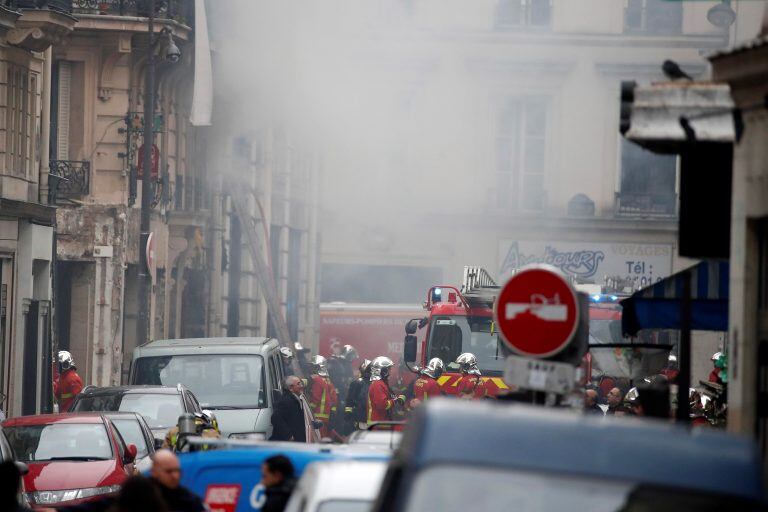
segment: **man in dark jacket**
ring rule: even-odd
[[[347,394],[347,398],[345,404],[345,415],[347,422],[352,428],[348,427],[349,432],[355,429],[360,428],[360,424],[366,422],[367,412],[367,402],[368,390],[370,383],[370,360],[364,359],[359,368],[359,378],[350,382]]]
[[[303,382],[297,377],[292,375],[285,378],[285,390],[276,405],[271,418],[273,429],[271,440],[282,441],[307,442],[307,427],[312,418],[306,418],[306,413],[302,403]]]
[[[0,462],[0,510],[11,512],[30,512],[32,510],[18,502],[19,494],[21,483],[21,472],[19,467],[12,461]]]
[[[266,500],[261,510],[263,512],[283,512],[289,500],[291,494],[295,486],[295,473],[293,465],[288,458],[282,455],[275,455],[266,459],[262,465],[262,478],[261,483],[264,487]]]

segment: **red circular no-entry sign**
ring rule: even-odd
[[[578,327],[579,321],[579,311],[576,293],[568,281],[554,269],[550,269],[545,266],[525,268],[516,273],[503,287],[496,302],[494,311],[495,321],[504,340],[511,349],[520,355],[540,358],[552,356],[563,350],[571,341]]]

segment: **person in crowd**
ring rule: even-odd
[[[357,428],[362,428],[361,424],[366,423],[368,390],[370,383],[370,369],[371,361],[365,358],[360,365],[359,370],[359,377],[350,383],[347,391],[345,405],[345,416],[347,419],[347,431],[351,433],[351,431]]]
[[[587,389],[584,393],[584,413],[586,414],[604,416],[605,413],[598,403],[598,392],[594,389]]]
[[[293,366],[294,352],[288,347],[283,346],[279,348],[281,362],[283,369],[283,374],[287,376],[294,374]]]
[[[312,366],[309,356],[311,350],[303,347],[301,343],[295,341],[293,352],[302,374],[306,376],[311,374]],[[293,374],[293,371],[290,371],[288,375]]]
[[[412,408],[429,399],[444,395],[437,381],[444,371],[444,362],[439,358],[432,358],[424,368],[420,371],[420,375],[414,383],[413,390],[413,398],[410,404]]]
[[[31,509],[19,503],[19,494],[21,487],[21,479],[22,475],[20,469],[15,462],[11,461],[0,462],[0,510],[11,512],[31,512]]]
[[[462,375],[458,385],[458,394],[459,398],[470,400],[484,398],[487,394],[486,386],[481,377],[481,373],[477,364],[477,360],[474,354],[470,353],[463,353],[457,357],[455,363],[459,365]]]
[[[312,361],[312,368],[310,394],[310,407],[315,418],[323,422],[323,426],[320,430],[323,438],[330,437],[334,434],[331,425],[331,415],[335,414],[338,403],[338,397],[336,389],[329,377],[326,358],[317,354]]]
[[[132,476],[124,482],[120,491],[110,512],[174,512],[169,510],[157,486],[148,478],[141,476]]]
[[[394,416],[394,410],[397,405],[404,406],[405,402],[405,395],[394,396],[390,388],[388,382],[391,370],[394,365],[393,361],[389,358],[385,356],[379,356],[374,359],[371,364],[371,381],[368,393],[368,406],[367,423],[382,421],[391,421]]]
[[[346,366],[348,366],[343,354],[343,348],[341,344],[338,340],[334,340],[331,344],[331,352],[327,359],[327,370],[330,381],[337,391],[339,398],[342,402],[346,399],[345,394],[348,384],[346,379],[347,373]]]
[[[296,376],[291,375],[285,378],[284,385],[285,390],[275,407],[271,420],[273,428],[271,439],[277,441],[309,442],[313,440],[314,429],[321,426],[320,422],[314,422],[309,404],[303,394],[304,386],[302,380]]]
[[[624,393],[617,387],[613,387],[607,393],[606,397],[608,408],[605,415],[614,415],[618,411],[621,415],[624,410],[622,406]]]
[[[638,398],[643,416],[655,418],[666,419],[670,419],[671,410],[669,384],[665,378],[654,376],[646,382],[638,383]]]
[[[296,483],[294,466],[286,456],[282,455],[276,455],[266,458],[262,465],[262,478],[261,483],[265,489],[265,496],[266,500],[261,509],[262,512],[280,512],[284,511],[289,500]]]
[[[679,374],[679,370],[678,359],[675,354],[669,354],[667,362],[665,366],[660,372],[660,374],[665,376],[669,382],[674,384]]]
[[[168,449],[160,449],[152,457],[152,465],[148,482],[155,488],[161,499],[164,509],[158,509],[161,511],[166,510],[170,512],[206,512],[207,508],[199,497],[189,490],[181,485],[181,469],[178,457]],[[117,510],[122,512],[121,503],[125,506],[141,503],[147,504],[158,497],[147,493],[147,486],[142,483],[131,483],[127,490],[119,492],[117,496],[112,496],[84,504],[58,508],[57,512],[103,512]],[[139,512],[147,512],[156,510],[152,508],[144,508]],[[129,495],[134,491],[143,495],[135,497]]]
[[[721,378],[721,374],[722,368],[718,367],[718,363],[723,356],[722,352],[718,351],[711,356],[710,360],[712,363],[713,367],[708,377],[708,381],[716,384],[723,385],[724,383]]]
[[[72,355],[67,351],[59,351],[57,355],[58,363],[58,375],[54,380],[54,394],[59,404],[59,412],[67,412],[74,401],[74,397],[82,391],[83,387],[83,383],[81,378],[78,374]]]

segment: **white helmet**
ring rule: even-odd
[[[293,359],[294,355],[292,350],[288,347],[280,347],[279,351],[282,357],[289,363]]]
[[[420,373],[428,376],[434,379],[438,379],[442,374],[444,370],[444,362],[438,357],[430,359],[427,366],[422,369]]]
[[[455,362],[459,365],[462,372],[467,374],[480,375],[479,369],[477,365],[477,360],[475,355],[471,353],[461,353],[457,358]]]
[[[371,375],[370,380],[373,381],[377,380],[386,379],[389,375],[390,370],[394,365],[393,361],[389,358],[385,356],[379,356],[374,359],[371,364]]]
[[[66,351],[59,351],[57,355],[59,365],[62,371],[67,370],[74,367],[75,365],[74,361],[70,352]]]
[[[312,359],[311,363],[313,366],[313,371],[318,375],[322,377],[327,377],[328,375],[327,366],[327,362],[326,358],[320,355],[315,355]]]

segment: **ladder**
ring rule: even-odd
[[[477,266],[464,266],[461,290],[462,295],[466,298],[469,304],[473,306],[492,307],[493,304],[499,292],[499,288],[495,281],[484,268]]]
[[[283,346],[293,347],[286,321],[283,315],[273,275],[264,258],[258,238],[254,221],[249,213],[247,197],[242,187],[231,183],[228,189],[234,210],[240,222],[242,233],[245,238],[252,260],[256,276],[263,296],[266,302],[269,317],[276,331],[279,343]]]

